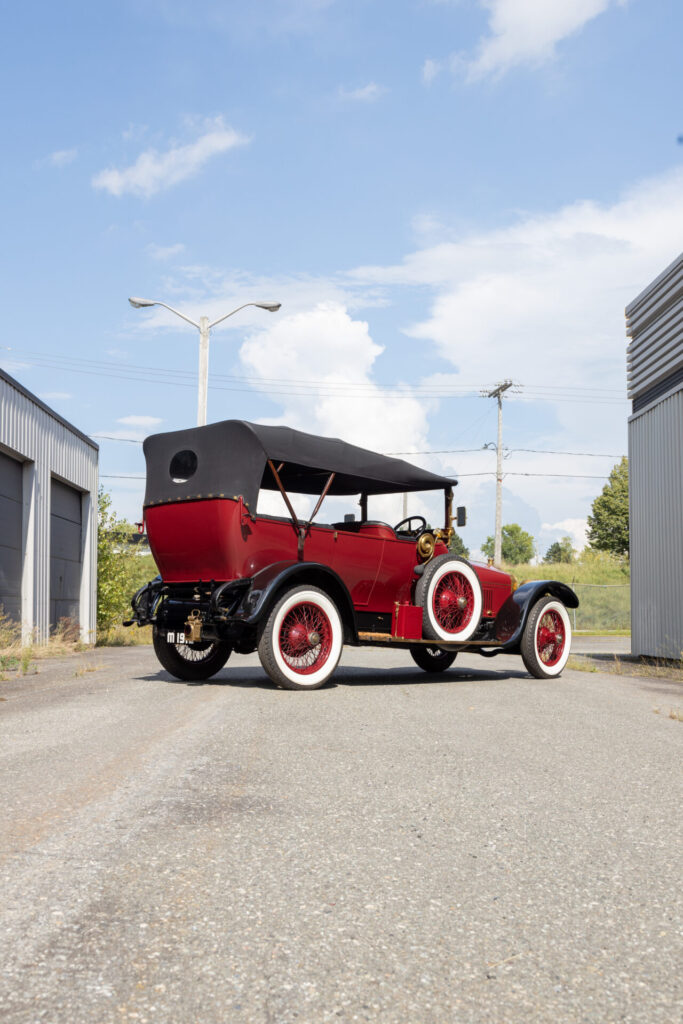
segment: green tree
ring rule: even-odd
[[[569,563],[573,562],[576,554],[569,536],[564,536],[558,541],[556,541],[550,545],[543,559],[544,563]]]
[[[464,542],[460,536],[455,530],[450,539],[448,547],[451,554],[468,558],[470,553]]]
[[[134,529],[130,524],[117,518],[111,507],[112,500],[110,494],[100,487],[98,498],[98,574],[97,597],[97,628],[99,638],[127,616],[137,574],[136,555],[131,540]]]
[[[502,530],[502,540],[501,551],[503,560],[512,564],[529,563],[534,553],[534,544],[532,536],[524,531],[517,523],[503,525]],[[482,552],[489,558],[494,558],[495,537],[489,536],[481,547]]]
[[[608,482],[593,503],[591,513],[588,517],[588,541],[592,548],[609,552],[616,555],[629,555],[629,492],[628,459],[624,456],[618,464],[611,471]]]

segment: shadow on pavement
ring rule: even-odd
[[[328,690],[340,686],[393,686],[411,684],[453,684],[469,682],[499,681],[518,678],[530,680],[530,676],[525,672],[483,670],[460,668],[455,668],[439,674],[431,674],[410,668],[391,668],[379,670],[361,667],[345,666],[337,670],[331,679],[322,689]],[[141,681],[170,683],[189,687],[214,686],[275,690],[279,689],[260,668],[256,667],[224,669],[216,675],[206,680],[190,681],[179,680],[161,668],[158,673],[142,675],[138,677]]]

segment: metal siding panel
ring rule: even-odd
[[[50,617],[49,603],[50,583],[50,503],[52,474],[91,496],[89,521],[86,532],[89,541],[85,555],[88,564],[83,567],[92,583],[87,600],[81,599],[80,618],[85,639],[90,639],[95,627],[96,603],[96,531],[98,472],[98,451],[23,392],[0,376],[0,444],[35,464],[35,488],[34,529],[27,542],[31,547],[31,561],[34,567],[33,588],[33,620],[30,626],[35,629],[38,639],[44,640],[48,636]]]
[[[683,392],[678,392],[629,423],[631,535],[632,648],[634,653],[658,657],[680,658],[683,647],[683,521],[681,513],[683,506]]]
[[[683,366],[683,254],[627,307],[627,333],[631,339],[627,353],[627,371],[629,395],[634,398]]]

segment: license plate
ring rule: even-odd
[[[184,644],[187,642],[185,636],[185,632],[167,632],[166,639],[168,643],[176,645],[180,644]]]

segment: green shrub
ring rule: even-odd
[[[100,487],[98,499],[98,578],[97,601],[97,643],[106,643],[109,636],[113,635],[123,619],[128,618],[131,612],[130,601],[135,591],[147,581],[158,574],[152,555],[140,555],[132,541],[135,530],[132,525],[118,518],[111,508],[111,496]]]

